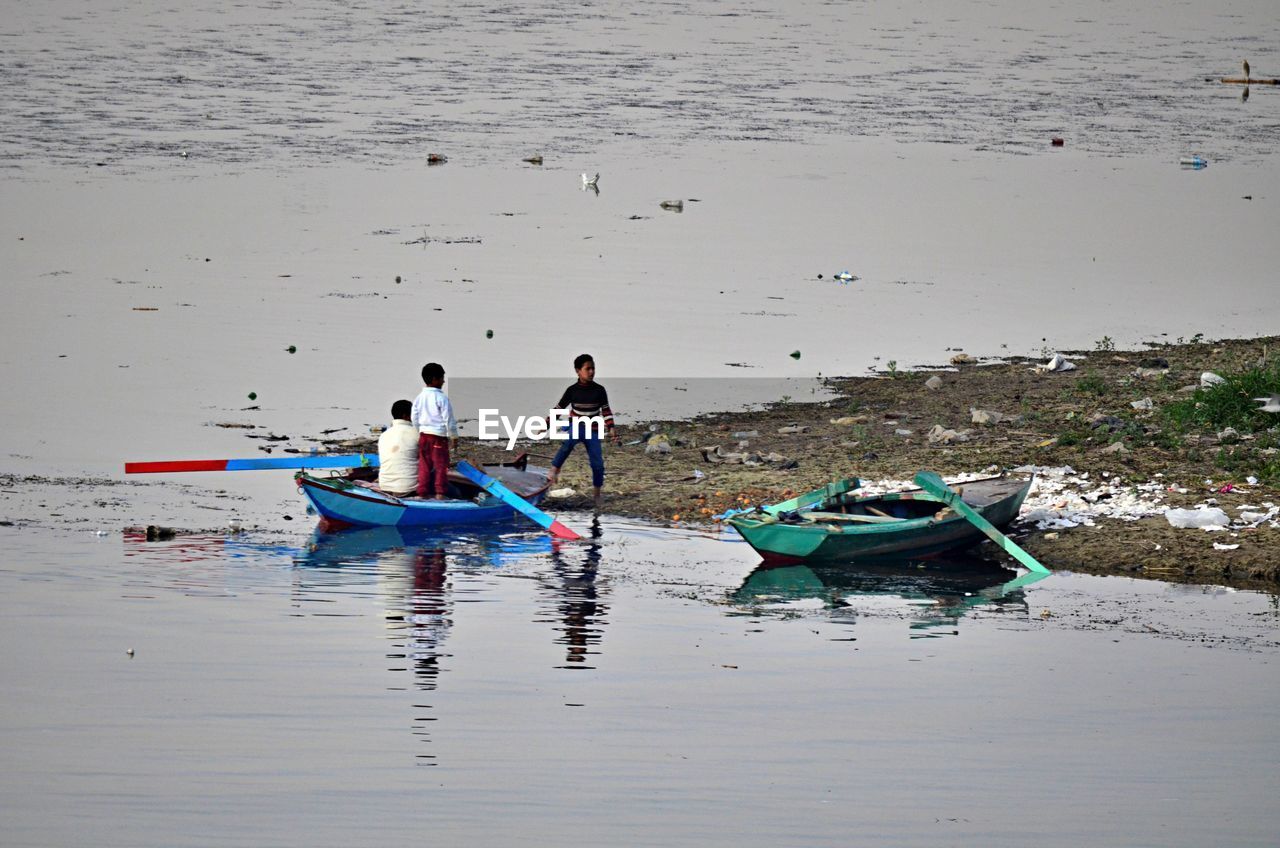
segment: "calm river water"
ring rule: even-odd
[[[325,536],[208,534],[149,544],[140,537],[3,530],[3,765],[0,780],[5,845],[347,845],[431,837],[466,844],[647,845],[1267,845],[1280,825],[1273,801],[1280,730],[1279,613],[1274,596],[1065,574],[1000,593],[1013,574],[989,569],[943,580],[914,572],[852,576],[794,568],[755,573],[746,546],[695,533],[657,530],[606,519],[589,544],[561,544],[514,527],[496,535],[406,536],[390,529]]]

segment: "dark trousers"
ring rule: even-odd
[[[419,437],[418,478],[417,491],[418,497],[430,497],[436,494],[447,495],[447,477],[450,458],[448,441],[446,437],[422,433]]]
[[[605,470],[601,441],[597,436],[587,436],[579,439],[571,438],[566,440],[562,443],[553,460],[552,464],[555,469],[560,469],[576,445],[581,442],[586,448],[592,473],[592,484],[594,488],[602,488],[604,480]]]

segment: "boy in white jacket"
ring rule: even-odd
[[[423,366],[422,375],[425,387],[412,404],[411,422],[419,431],[419,447],[417,495],[422,498],[446,499],[448,470],[451,450],[457,450],[458,427],[449,399],[442,390],[445,374],[443,367],[433,362]]]

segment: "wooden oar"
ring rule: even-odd
[[[125,462],[125,473],[164,473],[173,472],[258,470],[375,467],[379,466],[379,457],[375,454],[356,454],[352,455],[304,455],[274,458],[261,458],[135,462]]]
[[[783,512],[797,511],[856,489],[860,487],[861,481],[857,478],[849,478],[836,481],[814,490],[772,505],[762,505],[759,509],[766,514],[775,516]],[[720,520],[737,515],[755,511],[755,507],[748,509],[729,509],[718,515],[712,516],[714,520]]]
[[[940,476],[933,472],[921,471],[915,475],[915,482],[923,489],[939,498],[986,535],[1000,547],[1033,572],[1049,574],[1049,570],[1042,565],[1032,556],[1003,534],[972,507],[963,501],[961,496],[947,486]]]
[[[536,523],[548,530],[551,534],[559,538],[569,540],[578,540],[582,538],[579,534],[508,489],[504,484],[465,461],[459,461],[455,467],[458,472]]]
[[[797,496],[789,500],[767,506],[761,507],[765,512],[776,515],[785,511],[796,511],[846,493],[860,487],[861,481],[857,478],[849,478],[836,481],[814,490]]]

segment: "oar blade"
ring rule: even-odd
[[[460,473],[514,509],[549,531],[553,535],[564,540],[578,540],[583,538],[577,533],[510,490],[504,484],[465,461],[459,461],[456,467]]]
[[[1031,571],[1042,574],[1050,574],[1049,570],[1042,565],[1031,555],[1006,536],[972,507],[964,502],[960,495],[946,485],[940,476],[933,472],[921,471],[915,477],[915,482],[926,491],[940,498],[1003,549]]]

